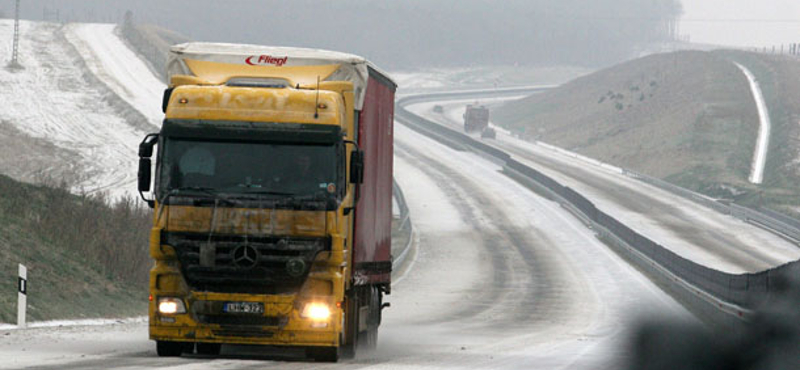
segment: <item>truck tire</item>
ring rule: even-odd
[[[366,298],[369,303],[369,309],[368,328],[365,332],[359,333],[359,348],[367,351],[373,351],[377,349],[378,335],[378,330],[381,319],[382,293],[377,287],[374,286],[369,288],[369,296]]]
[[[203,355],[215,356],[220,354],[221,350],[221,344],[217,343],[197,343],[196,349],[198,354]]]
[[[161,341],[157,341],[157,352],[158,356],[163,357],[180,357],[185,347],[184,343],[179,342]]]
[[[366,352],[374,351],[377,349],[378,335],[378,327],[374,327],[362,333],[359,339],[360,340],[359,345],[360,349]]]
[[[354,289],[347,294],[346,300],[344,324],[343,326],[344,332],[341,343],[341,355],[343,358],[350,359],[355,358],[357,349],[358,337],[358,305],[358,295]]]
[[[307,357],[311,358],[316,362],[337,362],[340,356],[340,347],[309,347],[306,351]]]

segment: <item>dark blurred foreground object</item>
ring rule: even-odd
[[[800,370],[800,277],[795,276],[775,282],[781,286],[756,315],[753,320],[736,328],[708,327],[683,323],[659,322],[646,322],[635,332],[631,346],[630,358],[628,369],[639,370]]]

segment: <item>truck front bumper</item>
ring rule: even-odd
[[[185,299],[186,313],[169,315],[158,313],[155,302],[150,303],[150,323],[149,327],[150,339],[161,341],[290,346],[339,346],[342,318],[342,310],[337,307],[335,303],[328,299],[324,302],[329,305],[331,313],[330,318],[324,321],[317,321],[301,316],[302,305],[296,305],[294,296],[270,296],[237,294],[195,293],[190,299]],[[219,308],[227,302],[261,302],[265,311],[261,314],[230,314],[222,313]]]
[[[256,327],[240,328],[212,327],[211,325],[199,324],[195,326],[169,326],[168,325],[150,325],[150,339],[160,341],[191,342],[260,345],[295,346],[325,346],[329,347],[338,346],[338,335],[330,331],[313,331],[291,330]]]

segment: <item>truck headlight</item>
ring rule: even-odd
[[[163,297],[158,299],[158,303],[157,308],[158,312],[162,314],[181,314],[186,313],[186,309],[184,303],[181,298],[171,297]]]
[[[323,303],[309,303],[305,305],[305,306],[301,314],[302,317],[311,319],[315,321],[324,321],[329,319],[331,315],[331,311],[328,305]]]

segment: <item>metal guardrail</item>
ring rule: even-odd
[[[398,205],[400,213],[400,217],[401,221],[399,228],[403,231],[409,223],[410,215],[409,209],[406,202],[404,194],[398,183],[393,178],[393,195]]]
[[[400,213],[400,225],[398,228],[399,231],[407,233],[407,241],[403,248],[397,256],[392,259],[393,268],[402,265],[402,264],[409,251],[411,244],[413,241],[413,226],[410,217],[410,213],[403,191],[397,182],[393,178],[393,196],[398,205]]]
[[[571,188],[566,187],[544,174],[513,159],[509,154],[476,140],[469,136],[418,116],[406,110],[404,106],[413,102],[429,100],[431,98],[416,96],[398,100],[396,110],[396,118],[402,123],[435,139],[451,143],[457,143],[462,146],[493,157],[504,164],[504,168],[545,189],[569,210],[581,214],[581,219],[609,232],[615,238],[631,248],[639,259],[658,265],[657,271],[662,271],[670,276],[662,276],[668,280],[682,282],[682,289],[689,294],[701,298],[694,300],[704,306],[700,310],[721,313],[727,318],[732,315],[737,319],[744,319],[748,311],[769,303],[772,295],[781,290],[781,285],[787,275],[800,273],[800,261],[795,262],[757,273],[731,274],[712,269],[682,257],[628,227],[609,215],[596,208],[592,202]],[[733,209],[706,197],[675,187],[674,191],[683,193],[689,197],[720,210]],[[630,172],[634,176],[643,176]],[[730,322],[724,318],[721,322]],[[652,179],[641,177],[645,180]]]

